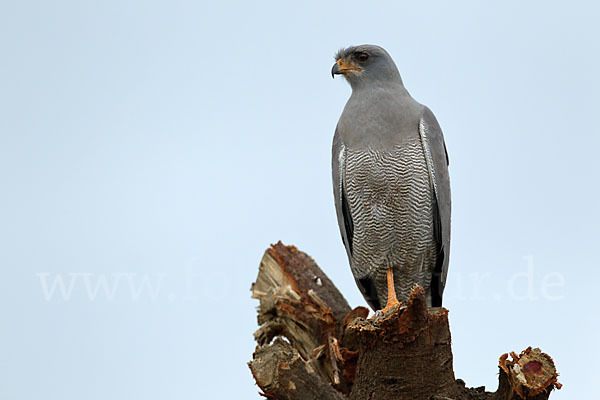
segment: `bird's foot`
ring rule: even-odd
[[[388,302],[384,308],[375,312],[373,318],[375,320],[386,317],[387,316],[392,314],[398,310],[406,307],[402,305],[402,303],[395,299],[391,300],[393,301],[388,301]]]

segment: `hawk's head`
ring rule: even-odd
[[[390,55],[381,47],[374,45],[361,45],[357,46],[352,46],[338,51],[335,56],[336,61],[331,71],[332,77],[340,74],[344,76],[353,87],[360,84],[401,82],[398,70]]]

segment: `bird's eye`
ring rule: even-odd
[[[356,59],[360,62],[365,62],[369,57],[370,56],[366,53],[362,52],[359,52],[355,53],[355,55]]]

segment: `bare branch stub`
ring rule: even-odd
[[[356,352],[342,344],[344,327],[343,323],[351,310],[345,299],[329,279],[309,256],[292,246],[286,246],[279,242],[266,251],[261,262],[257,279],[252,286],[252,297],[259,300],[258,319],[260,327],[255,333],[255,338],[259,346],[266,346],[277,336],[285,337],[300,357],[299,362],[304,362],[307,368],[321,380],[328,383],[342,393],[348,393],[353,379],[357,356]]]
[[[499,387],[497,391],[498,399],[515,400],[523,399],[540,400],[544,400],[548,398],[552,390],[561,388],[563,386],[557,381],[558,375],[555,365],[551,357],[537,348],[529,347],[518,355],[511,351],[511,360],[508,359],[509,354],[505,354],[500,357],[499,364],[500,373],[499,378]]]

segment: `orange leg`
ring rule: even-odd
[[[387,284],[387,289],[388,293],[386,306],[381,311],[383,314],[387,313],[397,306],[400,306],[401,304],[397,299],[395,291],[393,273],[393,268],[388,268],[386,272]]]

